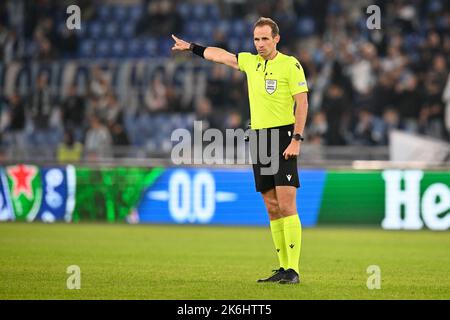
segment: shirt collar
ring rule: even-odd
[[[281,52],[277,50],[277,53],[275,57],[273,58],[275,59],[269,60],[266,61],[270,61],[272,63],[278,61],[280,57],[282,54]],[[265,62],[266,60],[258,54],[259,58],[262,62]]]

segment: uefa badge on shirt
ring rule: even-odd
[[[277,80],[267,79],[265,81],[265,87],[266,91],[270,94],[272,94],[276,91],[277,87]]]

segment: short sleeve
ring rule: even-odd
[[[306,79],[303,68],[302,67],[296,58],[292,57],[289,61],[289,66],[288,64],[289,72],[289,80],[288,78],[289,84],[290,92],[292,96],[296,94],[304,92],[308,92],[308,88]]]
[[[240,71],[246,72],[247,67],[248,69],[248,65],[249,65],[251,60],[252,54],[247,52],[242,52],[238,54],[238,64]]]

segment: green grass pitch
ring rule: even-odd
[[[277,261],[269,229],[264,227],[172,226],[150,225],[64,224],[48,225],[44,224],[4,223],[0,225],[0,299],[234,299],[446,299],[450,299],[450,232],[408,231],[394,232],[371,228],[341,228],[321,227],[303,230],[300,285],[256,284],[255,279],[270,274],[271,269],[277,267]],[[66,272],[69,265],[78,265],[81,270],[81,288],[77,290],[67,290],[66,282],[69,276]],[[381,289],[369,290],[366,285],[369,275],[366,268],[371,265],[378,265],[381,270]]]

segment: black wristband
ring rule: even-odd
[[[195,54],[203,58],[204,58],[204,52],[206,48],[206,47],[201,46],[194,43],[191,43],[190,46],[190,50]]]

